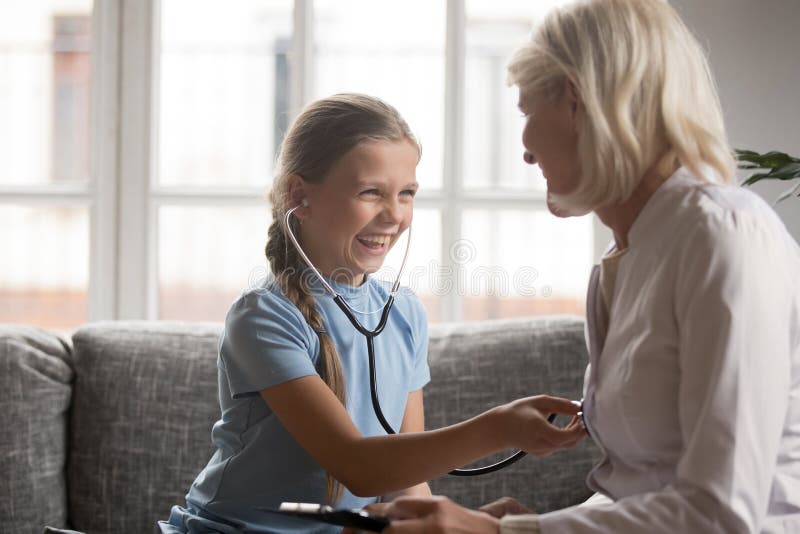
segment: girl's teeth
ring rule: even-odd
[[[365,243],[371,245],[380,246],[387,245],[390,240],[390,236],[372,236],[370,237],[363,237],[359,239]]]

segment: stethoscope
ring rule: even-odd
[[[287,233],[294,246],[304,261],[314,273],[340,309],[349,320],[355,329],[365,336],[367,343],[371,400],[374,411],[381,425],[388,434],[396,434],[395,430],[390,425],[383,414],[378,397],[375,360],[374,338],[382,332],[385,327],[400,284],[400,278],[405,267],[410,247],[411,237],[411,227],[409,227],[406,248],[401,265],[386,302],[383,307],[378,325],[374,329],[370,330],[363,326],[342,296],[338,294],[316,268],[303,250],[291,228],[290,217],[294,211],[307,205],[305,201],[303,204],[290,209],[286,213],[284,222]],[[484,467],[467,469],[454,469],[448,474],[456,476],[476,476],[494,472],[514,463],[527,454],[521,450],[501,461]],[[548,417],[551,423],[555,415]]]

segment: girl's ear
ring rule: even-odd
[[[307,198],[307,189],[304,181],[299,175],[293,175],[289,178],[288,185],[289,208],[300,206],[300,208],[293,213],[302,220],[308,213],[308,208],[309,204]]]

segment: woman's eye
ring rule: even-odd
[[[365,196],[379,196],[381,192],[377,189],[369,189],[361,192],[360,195]]]
[[[416,192],[416,190],[414,189],[409,189],[401,191],[401,196],[407,196],[412,198],[415,196]]]

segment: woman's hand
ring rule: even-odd
[[[530,514],[534,512],[523,505],[515,499],[510,497],[502,497],[502,498],[484,505],[479,508],[479,511],[486,513],[497,518],[501,518],[506,515]]]
[[[499,407],[504,424],[501,430],[510,440],[510,446],[517,448],[538,456],[546,456],[561,449],[575,446],[586,434],[577,414],[580,409],[579,403],[561,398],[542,395],[520,399]],[[561,428],[548,422],[547,417],[552,414],[565,414],[573,417],[570,423],[566,427]]]
[[[499,532],[499,520],[486,513],[467,509],[460,506],[445,497],[438,496],[429,498],[409,497],[401,497],[383,507],[380,512],[391,520],[389,527],[383,530],[383,534],[427,533],[434,534],[445,533],[494,534]]]
[[[391,502],[369,504],[363,509],[370,513],[389,517],[393,523],[382,532],[387,534],[409,532],[447,532],[476,533],[482,532],[493,533],[499,531],[499,523],[495,520],[507,515],[525,514],[533,512],[513,498],[505,497],[483,506],[477,511],[466,509],[441,496],[434,497],[399,497]],[[341,534],[356,534],[355,529],[345,528]]]

